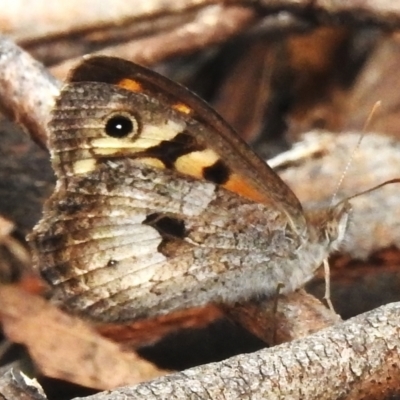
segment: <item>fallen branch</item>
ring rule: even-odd
[[[358,399],[367,395],[371,398],[383,398],[387,395],[400,395],[400,375],[398,365],[400,365],[400,303],[392,303],[302,339],[254,353],[236,356],[221,362],[204,365],[134,386],[89,396],[85,400],[116,400],[121,398],[157,400],[162,399],[233,399],[244,398],[263,399],[301,399],[316,400],[344,398],[349,399]]]

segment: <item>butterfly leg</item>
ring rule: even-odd
[[[330,282],[331,284],[330,275],[330,268],[329,263],[327,258],[323,262],[324,267],[325,285],[325,290],[324,299],[326,302],[328,306],[331,311],[335,312],[333,305],[331,301],[331,296],[330,298],[331,291]]]

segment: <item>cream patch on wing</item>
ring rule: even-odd
[[[86,159],[75,161],[72,166],[73,172],[75,174],[83,174],[94,171],[96,167],[96,160],[93,158],[89,158],[91,159]]]
[[[177,136],[181,132],[185,130],[186,126],[185,122],[179,122],[168,120],[163,124],[157,125],[144,124],[138,137],[131,138],[129,137],[121,139],[119,138],[105,137],[93,139],[91,142],[91,147],[93,148],[93,152],[97,155],[105,156],[113,154],[123,150],[134,153],[148,149],[148,148],[156,146],[163,141],[171,140]]]
[[[142,162],[149,166],[155,167],[160,169],[164,169],[165,167],[164,163],[160,160],[156,158],[152,157],[141,157],[141,162]]]
[[[217,153],[210,149],[206,149],[204,150],[191,152],[180,157],[175,161],[174,166],[177,171],[199,178],[203,178],[203,172],[204,168],[214,165],[220,158]]]

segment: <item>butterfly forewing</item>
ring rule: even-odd
[[[220,116],[200,98],[179,84],[175,83],[152,71],[130,62],[109,57],[91,57],[70,73],[69,82],[98,82],[110,84],[136,93],[140,92],[159,100],[161,104],[166,104],[173,110],[180,111],[182,119],[189,121],[196,121],[201,128],[191,133],[203,147],[216,153],[214,172],[212,169],[213,165],[207,165],[209,173],[194,175],[200,179],[209,178],[231,190],[254,200],[278,209],[286,215],[292,226],[300,232],[305,229],[305,222],[301,205],[296,197],[290,189],[268,165],[251,150],[248,146]],[[192,175],[190,168],[183,168],[182,172]],[[200,163],[200,157],[187,164]]]

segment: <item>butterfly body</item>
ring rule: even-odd
[[[64,89],[56,105],[50,126],[50,145],[53,163],[58,180],[55,192],[46,204],[44,216],[30,236],[36,263],[42,275],[52,286],[52,297],[66,308],[101,321],[126,321],[157,316],[173,311],[215,303],[231,303],[260,296],[273,296],[279,284],[283,284],[282,292],[289,292],[305,284],[343,235],[349,210],[347,206],[313,215],[306,215],[292,192],[267,165],[248,149],[222,121],[196,98],[178,86],[172,86],[178,96],[170,99],[171,83],[141,68],[122,61],[113,69],[116,60],[102,57],[89,59],[73,73],[70,84]]]

